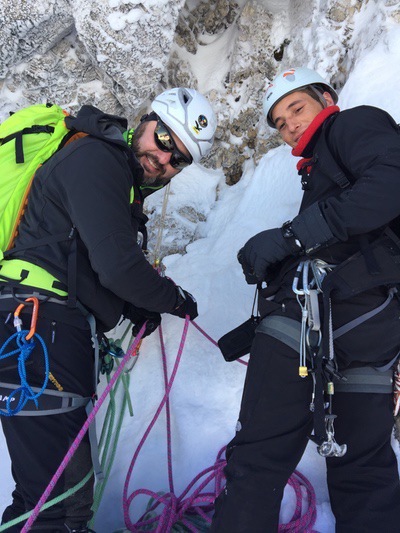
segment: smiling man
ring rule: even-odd
[[[3,344],[16,330],[6,316],[14,311],[19,302],[34,296],[40,302],[36,332],[46,341],[51,375],[55,378],[48,383],[33,416],[31,411],[18,416],[2,416],[1,420],[11,459],[15,486],[11,503],[3,513],[2,524],[34,508],[86,419],[86,410],[82,403],[93,397],[97,376],[95,372],[95,337],[115,327],[122,315],[131,320],[135,335],[146,321],[145,336],[154,331],[161,321],[160,313],[169,313],[184,319],[198,316],[195,298],[168,278],[160,276],[143,254],[144,244],[138,242],[139,231],[144,235],[147,218],[143,213],[143,198],[156,189],[164,186],[184,168],[206,156],[212,147],[216,124],[214,113],[206,98],[193,89],[175,87],[160,94],[152,103],[152,113],[144,116],[137,130],[128,130],[125,118],[108,115],[91,106],[84,106],[75,117],[66,117],[65,122],[73,137],[37,171],[28,198],[28,204],[11,254],[0,262],[0,340]],[[33,528],[39,533],[86,533],[92,514],[93,484],[92,480],[70,497],[41,512]],[[89,442],[86,437],[51,494],[56,497],[75,486],[89,473],[92,466]],[[34,350],[28,361],[25,378],[30,387],[42,387],[45,371],[40,350]],[[15,364],[3,359],[0,363],[0,384],[10,391],[19,386],[22,379]],[[46,398],[61,392],[74,402],[74,408],[45,410]],[[27,302],[21,314],[23,329],[31,323],[32,308]],[[20,531],[22,524],[7,529],[12,533]]]
[[[266,89],[264,112],[270,127],[277,129],[296,157],[304,193],[298,216],[277,228],[267,229],[249,239],[237,255],[248,284],[258,284],[260,320],[252,345],[236,435],[227,446],[226,486],[219,496],[211,529],[212,533],[272,533],[278,530],[280,508],[285,485],[302,457],[309,438],[316,443],[318,452],[326,459],[328,488],[338,533],[399,532],[400,490],[397,462],[391,444],[393,421],[393,374],[400,348],[398,287],[400,282],[400,250],[398,238],[393,232],[400,220],[400,146],[399,127],[385,111],[374,107],[362,106],[342,111],[336,106],[339,97],[332,86],[316,72],[306,68],[293,68],[280,73]]]
[[[198,162],[209,153],[212,146],[216,125],[215,117],[207,100],[199,93],[192,89],[184,89],[180,88],[166,91],[157,97],[151,105],[153,111],[149,114],[142,117],[140,126],[134,132],[132,129],[131,146],[143,169],[143,185],[165,185],[174,176],[184,168],[194,162]]]

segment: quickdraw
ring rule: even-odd
[[[322,283],[326,275],[335,267],[319,259],[301,261],[297,268],[292,287],[302,311],[299,358],[299,377],[304,378],[311,374],[313,381],[313,388],[310,409],[314,414],[314,436],[309,436],[317,445],[317,452],[324,457],[341,457],[347,452],[347,444],[339,445],[334,438],[334,420],[337,416],[332,413],[332,402],[334,391],[333,376],[340,377],[337,371],[334,355],[332,338],[330,334],[328,358],[321,353],[322,337],[318,296],[322,291]],[[331,317],[329,316],[329,331],[332,332]],[[323,378],[327,381],[324,391]],[[324,395],[327,395],[327,403],[324,402]]]
[[[307,364],[307,354],[311,351],[319,351],[322,338],[318,296],[322,291],[322,282],[326,274],[332,270],[333,266],[328,264],[320,259],[301,261],[297,268],[292,287],[302,311],[301,334],[300,350],[299,373],[300,377],[306,377],[309,372]],[[333,360],[333,352],[329,357]],[[310,279],[310,266],[312,274]]]

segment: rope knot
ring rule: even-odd
[[[47,385],[49,377],[49,361],[47,348],[42,338],[36,333],[28,339],[30,331],[20,329],[7,339],[0,349],[0,360],[17,354],[17,365],[20,382],[20,386],[11,392],[8,397],[6,404],[6,410],[0,410],[0,416],[13,416],[19,413],[31,399],[34,403],[37,410],[39,407],[38,400],[39,396],[43,393]],[[45,366],[45,375],[41,388],[36,390],[29,385],[27,375],[26,366],[26,362],[37,345],[35,338],[37,338],[42,348]],[[5,349],[13,340],[18,348],[4,354]],[[16,401],[18,397],[17,406],[13,409],[11,404]]]

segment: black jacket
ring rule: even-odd
[[[307,183],[300,208],[300,212],[317,202],[325,220],[338,242],[316,251],[313,255],[337,266],[359,250],[363,242],[374,240],[388,223],[400,215],[400,138],[398,126],[386,112],[370,106],[362,106],[340,112],[336,116],[328,118],[321,129],[317,131],[303,156],[310,159],[309,174],[303,176],[303,182]],[[335,351],[342,365],[347,366],[350,360],[360,363],[391,360],[400,348],[399,307],[398,302],[394,301],[382,313],[346,334],[335,342]],[[296,302],[292,287],[295,270],[302,257],[292,257],[277,265],[275,278],[268,288],[266,295],[276,291],[274,303],[267,303],[273,313],[286,314],[300,320],[300,307]],[[337,328],[381,305],[387,297],[387,288],[379,286],[346,300],[332,300],[333,329]],[[323,148],[323,143],[327,144],[334,159],[350,182],[349,186],[342,188],[333,180],[334,169],[328,167]]]
[[[346,255],[348,248],[353,245],[357,246],[358,236],[368,234],[372,236],[400,214],[400,138],[398,126],[388,114],[380,109],[368,106],[362,106],[343,111],[332,119],[328,119],[327,131],[321,132],[320,137],[313,151],[314,164],[308,179],[308,188],[304,193],[300,211],[317,201],[324,217],[334,236],[341,242],[325,251],[327,256],[336,262],[340,261],[343,253]],[[326,135],[326,141],[333,157],[350,181],[350,187],[340,188],[328,174],[330,169],[321,160],[323,154],[319,152],[322,141],[322,135]]]
[[[166,312],[173,310],[176,300],[175,285],[169,279],[161,277],[147,261],[137,241],[138,228],[143,221],[142,198],[138,185],[143,172],[142,168],[121,134],[128,127],[125,119],[105,114],[91,106],[84,106],[77,115],[66,119],[68,127],[90,134],[82,139],[75,140],[55,154],[36,174],[29,196],[27,211],[20,225],[15,247],[28,246],[38,239],[67,232],[75,225],[77,232],[77,297],[84,306],[93,313],[103,330],[109,330],[115,326],[121,315],[125,302],[151,311]],[[71,243],[63,241],[22,251],[11,256],[25,259],[44,268],[63,282],[67,283],[67,260]],[[134,203],[130,203],[132,189],[134,193]]]
[[[339,264],[360,249],[360,235],[372,241],[389,222],[400,215],[400,135],[399,128],[390,115],[380,109],[369,106],[360,106],[339,113],[327,119],[322,127],[314,136],[303,156],[310,159],[310,165],[305,165],[301,175],[304,191],[299,213],[313,204],[318,203],[320,210],[332,233],[339,242],[317,250],[313,255],[330,263]],[[342,188],[334,181],[335,168],[330,168],[329,163],[324,156],[326,150],[321,148],[324,144],[328,146],[332,157],[348,179],[349,186]],[[286,272],[296,267],[300,259],[291,257],[275,270],[281,282]]]

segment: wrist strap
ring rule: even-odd
[[[294,233],[292,227],[292,221],[288,221],[283,224],[281,229],[283,237],[286,239],[289,246],[291,250],[291,253],[296,255],[304,250],[304,248],[301,242]]]

